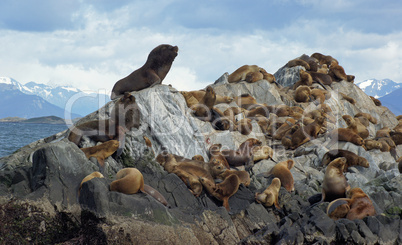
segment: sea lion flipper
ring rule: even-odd
[[[228,201],[229,197],[225,196],[227,197],[223,197],[223,201],[222,199],[223,203],[223,205],[229,213],[230,209],[230,207]]]
[[[162,194],[152,187],[146,184],[144,184],[142,189],[140,190],[145,193],[146,193],[154,198],[161,203],[166,206],[168,206],[167,200],[165,198]]]

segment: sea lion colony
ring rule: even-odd
[[[267,143],[250,137],[236,149],[222,149],[222,145],[213,143],[209,151],[209,160],[205,162],[203,156],[197,155],[191,159],[169,153],[165,151],[158,154],[155,158],[167,172],[176,174],[187,186],[192,195],[199,196],[205,190],[208,194],[223,202],[223,206],[230,211],[228,199],[236,193],[240,185],[248,186],[251,180],[249,171],[255,162],[265,159],[273,159],[274,151],[267,142],[293,150],[310,141],[322,137],[330,139],[330,145],[340,141],[347,141],[362,147],[366,150],[379,149],[383,151],[392,151],[397,144],[402,144],[401,133],[402,117],[398,115],[399,123],[394,129],[384,128],[377,131],[375,136],[370,137],[367,128],[370,124],[376,124],[378,120],[368,113],[359,112],[353,117],[349,115],[335,115],[325,101],[331,97],[331,93],[326,90],[334,83],[343,80],[354,83],[354,76],[346,74],[344,69],[332,56],[315,53],[310,56],[304,55],[287,63],[286,67],[301,66],[300,79],[293,86],[283,87],[276,83],[275,77],[264,69],[255,65],[244,65],[229,75],[228,83],[246,82],[251,83],[263,80],[276,84],[279,92],[292,96],[295,106],[260,104],[249,93],[231,97],[217,94],[213,86],[208,86],[205,90],[181,92],[193,116],[203,121],[210,122],[215,130],[225,130],[236,131],[247,136],[252,130],[252,122],[255,121],[265,135]],[[78,124],[72,129],[68,138],[79,146],[83,136],[87,136],[96,142],[104,142],[117,139],[120,144],[120,148],[124,146],[125,133],[132,127],[138,128],[140,114],[136,105],[135,98],[130,92],[147,88],[161,83],[168,72],[178,51],[177,46],[160,45],[151,52],[145,65],[125,78],[117,82],[113,88],[112,99],[118,98],[110,120]],[[368,161],[364,158],[346,150],[334,149],[325,154],[322,160],[322,165],[327,168],[322,186],[322,201],[331,202],[326,213],[335,220],[344,217],[353,219],[375,214],[371,201],[367,195],[359,188],[351,189],[343,174],[351,166],[369,167]],[[295,191],[291,169],[294,165],[294,161],[289,159],[275,165],[265,176],[272,176],[273,180],[271,185],[255,193],[256,202],[261,203],[268,207],[273,205],[280,210],[278,195],[280,186],[289,191]],[[122,174],[111,184],[111,190],[129,194],[138,192],[121,191],[114,183],[135,181],[136,188],[144,192],[142,175],[135,170],[129,169]],[[91,149],[91,155],[101,156],[102,162],[117,147],[115,142],[113,150],[106,150],[102,146]],[[347,128],[335,128],[337,116],[343,116]],[[339,98],[353,104],[357,101],[346,94],[340,94]],[[303,103],[312,103],[315,109],[306,111],[299,105]],[[215,105],[231,103],[223,112]],[[104,176],[97,172],[88,179]],[[158,192],[157,197],[166,205],[166,201]],[[150,140],[145,137],[147,147],[152,148]],[[372,99],[377,106],[381,106],[380,101]],[[359,212],[359,204],[365,212]],[[89,158],[88,149],[83,149]],[[97,155],[96,149],[102,152]]]

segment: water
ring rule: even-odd
[[[0,158],[11,154],[17,150],[22,147],[38,140],[55,134],[65,130],[67,127],[66,125],[44,124],[34,124],[12,123],[0,123]]]

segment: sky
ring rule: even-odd
[[[13,78],[23,84],[33,81],[50,85],[69,85],[84,90],[110,90],[116,82],[144,64],[150,51],[160,44],[178,45],[179,52],[163,84],[170,84],[178,90],[193,90],[205,88],[226,72],[230,73],[245,64],[258,65],[273,74],[290,60],[305,54],[310,55],[316,52],[332,56],[338,60],[348,74],[356,75],[355,82],[371,79],[390,79],[396,82],[402,82],[402,9],[402,1],[392,0],[256,0],[205,0],[201,1],[181,0],[130,1],[126,0],[113,1],[105,0],[1,0],[0,5],[0,76]]]

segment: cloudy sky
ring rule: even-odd
[[[257,64],[273,74],[288,61],[301,55],[317,52],[334,56],[345,69],[347,74],[354,74],[357,82],[372,78],[379,79],[388,78],[396,82],[402,82],[402,1],[390,0],[276,0],[269,1],[259,0],[246,1],[240,0],[206,0],[202,1],[180,0],[135,1],[123,0],[116,1],[102,0],[1,0],[0,5],[0,76],[11,77],[24,84],[31,81],[53,85],[71,85],[84,90],[111,89],[116,81],[142,66],[151,50],[158,45],[165,43],[179,46],[179,54],[163,83],[172,85],[179,90],[200,89],[213,82],[226,72],[230,73],[244,64]]]

